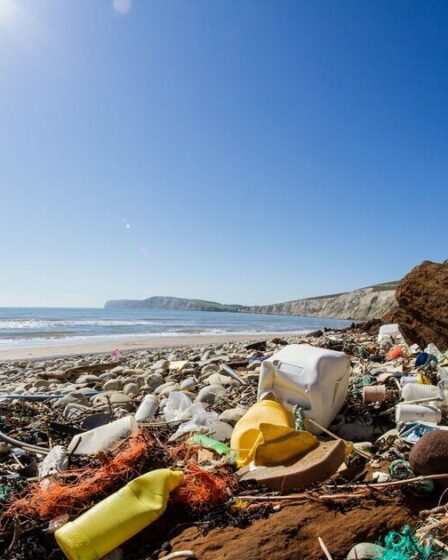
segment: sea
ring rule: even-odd
[[[332,328],[342,328],[352,323],[348,321],[326,318],[219,312],[175,310],[141,309],[47,308],[0,308],[0,348],[11,348],[23,346],[47,346],[52,344],[86,342],[155,337],[196,336],[227,334],[254,334],[266,332],[272,333],[281,332],[301,334],[325,327]]]

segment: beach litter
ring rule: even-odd
[[[423,349],[407,346],[395,324],[371,334],[356,330],[332,331],[263,340],[261,344],[236,342],[43,360],[20,360],[0,364],[3,397],[0,401],[0,555],[10,560],[80,558],[91,558],[92,545],[98,558],[110,553],[119,558],[154,559],[176,557],[219,558],[227,547],[250,547],[246,539],[254,541],[261,556],[269,553],[260,536],[268,529],[275,549],[284,551],[278,559],[294,556],[294,529],[299,536],[303,558],[356,558],[363,550],[385,559],[408,558],[436,559],[448,556],[447,435],[448,355],[432,345]],[[160,479],[163,489],[140,510],[132,488],[151,494],[154,484],[141,486],[141,481]],[[216,543],[216,553],[208,552],[201,535]],[[292,526],[283,534],[275,519]],[[315,526],[305,531],[306,519],[316,519]],[[338,530],[328,528],[337,516]],[[230,540],[223,535],[228,530],[236,531]],[[115,515],[104,513],[111,502]],[[96,532],[101,525],[109,537]],[[303,530],[297,524],[303,514]]]

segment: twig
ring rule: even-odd
[[[331,555],[321,537],[318,537],[318,541],[320,545],[320,546],[328,560],[333,560],[332,556]]]
[[[305,420],[309,422],[322,431],[334,439],[340,441],[344,441],[346,444],[345,440],[344,440],[322,426],[317,422],[310,418],[306,418],[305,416]],[[353,447],[353,451],[362,457],[367,459],[371,459],[372,455],[354,448]]]
[[[189,550],[187,550],[183,551],[173,552],[167,555],[160,558],[160,560],[173,560],[177,558],[187,557],[188,558],[196,558],[196,556],[193,551]]]
[[[403,480],[385,482],[383,483],[375,483],[353,484],[349,484],[339,485],[337,489],[362,488],[378,488],[383,487],[403,485],[405,484],[427,480],[435,480],[444,479],[448,478],[448,474],[435,474],[433,475],[428,475],[411,478]]]

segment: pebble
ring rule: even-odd
[[[165,371],[169,369],[169,361],[164,359],[161,359],[152,365],[151,369],[157,371],[157,370],[161,370]]]
[[[195,390],[197,386],[197,382],[195,378],[193,377],[188,377],[180,382],[179,389],[182,391],[193,391]]]
[[[213,423],[210,427],[209,432],[209,436],[219,441],[229,441],[233,430],[233,427],[229,424],[223,421],[218,420],[218,421]]]
[[[359,543],[352,548],[348,554],[345,560],[377,560],[382,559],[386,550],[382,547],[372,543]]]
[[[246,409],[240,407],[236,407],[238,408],[229,409],[223,412],[219,417],[220,420],[224,421],[233,426],[240,420],[246,411]]]
[[[226,395],[227,391],[222,385],[210,385],[207,387],[203,387],[199,392],[196,398],[197,402],[201,402],[206,404],[213,405],[218,397],[222,397]]]
[[[207,377],[205,381],[210,385],[220,385],[225,386],[234,385],[238,383],[237,381],[225,375],[218,373],[212,373],[211,375]]]
[[[130,382],[125,385],[123,389],[124,394],[131,396],[136,396],[140,391],[140,386],[136,383]]]
[[[123,381],[119,379],[114,379],[109,380],[104,383],[102,387],[103,391],[118,391],[122,389],[123,387]]]
[[[122,408],[128,411],[131,411],[135,408],[133,400],[130,396],[120,392],[115,392],[110,398],[110,402],[113,407],[117,407]]]

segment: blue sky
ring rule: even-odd
[[[0,0],[0,306],[101,306],[106,299],[173,295],[247,304],[273,302],[347,290],[399,278],[423,259],[440,261],[448,257],[448,109],[448,5],[447,1],[271,0]]]

